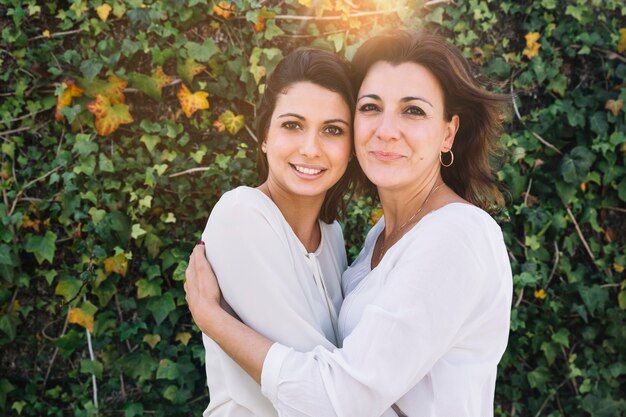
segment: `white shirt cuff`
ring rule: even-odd
[[[261,376],[261,388],[262,394],[270,400],[275,407],[278,400],[278,386],[281,368],[286,357],[293,349],[275,342],[271,347],[267,354],[263,364]]]

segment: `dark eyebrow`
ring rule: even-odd
[[[324,121],[324,124],[341,123],[346,124],[344,125],[350,126],[350,124],[346,121],[342,119],[332,119]]]
[[[381,100],[380,96],[379,96],[375,94],[366,94],[362,96],[360,96],[357,100],[357,102],[362,99],[365,98],[371,98],[375,100]]]
[[[429,105],[433,108],[434,108],[433,104],[427,100],[421,97],[413,97],[409,96],[401,99],[401,102],[407,102],[415,100],[422,101],[428,104]]]
[[[286,113],[280,115],[276,117],[279,118],[290,117],[294,117],[297,118],[301,120],[305,120],[305,117],[302,116],[298,114],[292,113]]]

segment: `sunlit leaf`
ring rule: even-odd
[[[526,47],[523,51],[523,54],[529,59],[531,59],[539,54],[539,50],[541,45],[538,41],[540,37],[540,32],[530,32],[525,35],[526,43]]]
[[[62,92],[58,95],[57,100],[55,118],[57,121],[61,121],[63,119],[63,115],[61,111],[64,107],[71,106],[73,98],[82,96],[84,91],[83,89],[77,86],[74,80],[69,79],[65,79],[62,84]]]
[[[230,3],[229,1],[220,1],[219,3],[213,2],[213,13],[224,18],[224,19],[228,19],[235,11],[235,5]]]
[[[85,94],[91,97],[96,97],[99,95],[105,96],[111,104],[125,103],[124,89],[125,89],[128,83],[122,79],[113,74],[114,75],[109,76],[107,80],[95,79],[90,82],[83,81],[82,84],[85,90]]]
[[[176,69],[177,73],[184,82],[190,84],[195,76],[204,70],[205,66],[197,62],[190,57],[183,61],[182,60],[178,60]]]
[[[52,264],[56,248],[55,242],[58,236],[49,230],[47,230],[44,236],[28,234],[26,240],[25,250],[30,253],[34,254],[37,261],[40,266],[45,260]]]
[[[620,36],[617,48],[618,53],[622,53],[626,51],[626,28],[620,28],[619,31]]]
[[[105,272],[110,273],[116,273],[122,276],[126,276],[128,268],[128,260],[123,252],[119,254],[115,255],[105,259],[104,264],[104,268]]]
[[[178,333],[175,338],[176,341],[180,341],[183,345],[187,346],[188,343],[192,336],[191,333],[187,332],[180,332],[182,333]]]
[[[158,334],[147,334],[142,338],[143,342],[147,343],[150,347],[152,350],[161,340],[161,336]]]
[[[610,111],[612,115],[616,117],[624,106],[624,101],[625,100],[621,99],[616,100],[610,99],[605,104],[605,109]]]
[[[108,4],[104,3],[97,7],[96,8],[96,12],[101,20],[104,22],[106,22],[112,9],[112,7]]]
[[[222,123],[228,132],[233,135],[235,134],[244,126],[245,120],[243,115],[235,115],[232,111],[228,110],[220,115],[219,119]]]
[[[198,110],[207,109],[209,108],[208,93],[203,91],[199,91],[192,94],[189,89],[183,84],[182,84],[177,94],[178,99],[185,114],[188,119]]]
[[[94,321],[94,316],[88,313],[80,308],[72,308],[69,313],[69,317],[68,319],[69,323],[77,324],[85,328],[90,332],[93,333]]]
[[[112,104],[106,96],[98,94],[95,100],[87,105],[88,110],[95,115],[95,125],[97,133],[102,136],[108,135],[116,131],[121,124],[128,124],[134,121],[129,112],[129,107],[125,104]]]

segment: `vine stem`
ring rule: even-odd
[[[92,373],[93,398],[93,400],[96,409],[99,409],[98,402],[98,388],[95,373]],[[95,356],[93,348],[91,334],[89,330],[85,329],[87,337],[88,348],[91,361],[95,361]],[[85,293],[83,296],[83,301],[85,302],[87,301]]]
[[[44,179],[58,170],[64,166],[60,165],[43,175],[31,181],[24,186],[17,194],[8,213],[8,217],[12,215],[19,201],[21,196],[25,191],[29,187],[39,181]]]
[[[65,31],[53,33],[48,36],[40,35],[31,38],[27,40],[30,41],[47,38],[53,38],[66,36],[75,34],[79,33],[83,31],[83,29],[77,29],[75,30]]]
[[[42,395],[43,395],[50,373],[60,348],[56,347],[49,364],[45,375],[44,380],[42,387]],[[61,334],[58,336],[59,338],[64,336],[67,329],[68,324],[69,320],[69,313],[71,309],[72,308],[68,306],[68,311],[66,316],[65,321]]]
[[[198,167],[189,169],[186,170],[181,172],[170,174],[169,177],[172,178],[179,176],[190,174],[196,172],[201,172],[206,171],[210,169],[210,167]]]
[[[592,260],[595,266],[596,260],[583,234],[577,221],[568,205],[564,203],[564,205],[568,214],[574,225],[578,235],[584,246],[589,256]]]

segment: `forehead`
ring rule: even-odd
[[[293,83],[277,96],[276,104],[273,117],[286,112],[301,114],[303,116],[312,118],[317,117],[324,119],[328,119],[341,117],[347,120],[350,118],[350,110],[348,105],[342,96],[338,93],[307,81]]]
[[[394,64],[384,61],[380,61],[371,66],[366,75],[359,91],[359,97],[365,94],[374,94],[384,99],[400,99],[404,97],[415,96],[420,96],[439,103],[443,103],[443,93],[440,85],[436,77],[425,66],[411,62],[407,62],[399,64]]]

